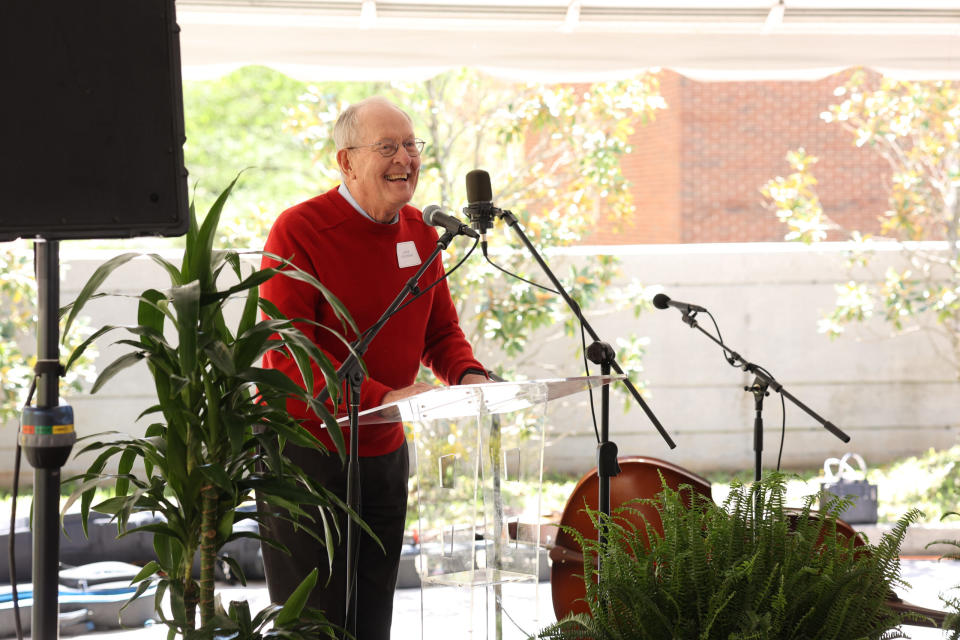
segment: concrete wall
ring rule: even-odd
[[[834,284],[847,280],[842,244],[814,248],[779,243],[603,247],[620,252],[625,273],[649,285],[658,284],[671,298],[699,304],[713,312],[726,343],[750,361],[767,368],[789,393],[852,436],[849,444],[842,443],[788,401],[783,463],[788,468],[820,465],[825,458],[856,450],[871,464],[955,443],[960,425],[960,386],[954,369],[944,356],[948,347],[924,332],[890,339],[884,326],[875,322],[833,342],[817,332],[817,319],[833,306]],[[648,403],[678,445],[671,452],[638,408],[624,414],[622,396],[614,396],[611,434],[621,453],[666,458],[701,474],[718,469],[753,469],[754,397],[743,390],[754,378],[724,362],[719,347],[683,323],[677,310],[645,312],[638,320],[628,313],[608,314],[588,309],[587,316],[601,337],[611,343],[632,332],[650,337],[641,377],[648,382]],[[109,383],[99,394],[70,397],[80,436],[111,430],[138,432],[147,424],[135,417],[152,402],[152,384],[145,366],[137,365]],[[595,441],[584,394],[557,403],[551,408],[546,469],[581,474],[594,465]],[[530,377],[582,375],[577,339],[563,338],[540,350],[523,371]],[[166,275],[149,260],[139,259],[120,269],[107,283],[107,290],[136,294],[149,286],[166,287]],[[63,255],[68,267],[62,300],[71,301],[87,278],[109,254]],[[134,323],[135,300],[111,297],[90,304],[91,325]],[[764,401],[764,467],[773,468],[780,443],[780,397],[770,396]],[[7,424],[0,432],[0,454],[7,462],[0,471],[0,485],[10,485],[16,424]],[[598,248],[582,248],[548,258],[559,274],[565,261],[588,261]],[[125,350],[101,340],[101,368]],[[64,477],[83,470],[90,458],[72,459],[64,469]],[[884,264],[898,259],[896,252],[883,252],[873,270],[882,275]],[[29,483],[33,474],[25,462],[23,480]],[[697,316],[705,328],[713,329],[706,315]],[[485,362],[496,362],[497,354],[483,354]]]
[[[624,263],[628,272],[648,284],[659,283],[671,298],[698,304],[713,312],[726,343],[751,362],[764,366],[792,395],[851,436],[850,444],[843,443],[788,401],[783,466],[790,468],[820,466],[825,458],[858,451],[870,464],[954,444],[960,424],[960,383],[947,357],[949,346],[922,332],[892,339],[880,322],[852,330],[849,335],[832,341],[817,331],[817,320],[834,305],[834,284],[848,280],[842,245],[813,248],[785,244],[711,245],[625,247]],[[632,331],[651,337],[644,362],[649,404],[676,442],[676,449],[670,451],[639,409],[612,417],[612,437],[622,453],[661,457],[701,473],[717,469],[753,469],[754,398],[743,389],[754,377],[725,363],[716,344],[681,321],[681,312],[670,309],[642,315],[637,321],[623,315],[595,323],[598,333],[608,341]],[[558,412],[548,459],[550,467],[573,470],[590,466],[595,437],[584,416]],[[764,468],[774,468],[780,442],[781,408],[778,396],[770,396],[764,402]],[[899,258],[894,252],[878,256],[873,271],[882,274],[884,265]],[[702,327],[713,330],[708,317],[698,314]]]

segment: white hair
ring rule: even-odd
[[[391,107],[403,114],[412,126],[412,120],[408,114],[386,98],[379,96],[373,96],[352,104],[345,109],[339,116],[333,128],[333,139],[338,151],[345,148],[359,143],[360,114],[364,107],[373,104],[379,104]]]

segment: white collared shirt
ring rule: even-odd
[[[389,221],[381,223],[381,222],[374,219],[362,208],[349,191],[347,187],[344,183],[340,183],[338,190],[338,193],[342,196],[361,214],[368,219],[379,224],[393,224],[397,222],[399,218],[399,214],[397,214]]]

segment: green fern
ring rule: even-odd
[[[812,509],[818,496],[808,496],[798,510],[785,507],[786,480],[778,473],[748,487],[736,483],[721,506],[683,486],[677,492],[666,487],[657,497],[625,503],[610,517],[588,510],[597,529],[606,528],[607,538],[603,545],[571,529],[584,554],[586,599],[591,615],[572,615],[541,631],[539,638],[553,640],[687,639],[706,640],[787,640],[874,639],[902,637],[896,628],[910,619],[908,614],[897,614],[884,605],[891,589],[904,585],[899,572],[899,549],[908,526],[922,514],[915,510],[905,515],[878,544],[856,546],[853,539],[838,532],[837,519],[847,502],[834,499],[819,514]],[[649,524],[638,507],[652,505],[662,518],[662,532]]]

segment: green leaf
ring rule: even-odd
[[[170,524],[155,523],[141,526],[125,531],[123,536],[145,532],[154,534],[155,546],[157,537],[168,537],[183,542],[184,535],[183,531],[179,531]]]
[[[187,284],[176,287],[170,290],[172,303],[177,312],[177,320],[178,344],[177,353],[183,375],[188,377],[196,373],[199,315],[200,309],[199,300],[201,288],[199,281],[193,280]]]
[[[124,355],[116,359],[101,372],[91,389],[91,393],[95,393],[107,382],[119,372],[143,360],[145,356],[143,352],[133,352]]]
[[[257,320],[257,314],[259,306],[259,289],[255,287],[248,290],[243,311],[237,327],[237,336],[243,335],[253,327]]]
[[[201,466],[200,470],[202,474],[208,481],[216,486],[225,493],[234,494],[234,481],[226,472],[223,468],[216,465],[209,464]]]
[[[184,274],[187,282],[195,280],[199,281],[202,291],[210,291],[213,286],[213,275],[211,267],[213,248],[213,242],[223,208],[229,196],[239,177],[239,174],[219,196],[207,213],[201,226],[193,238],[188,238],[188,243],[185,255],[189,254],[190,258],[189,265],[190,271]],[[187,262],[185,258],[184,262],[185,266]]]
[[[195,260],[194,256],[195,252],[194,248],[197,243],[198,228],[195,202],[191,201],[189,207],[189,221],[188,230],[185,239],[185,246],[181,263],[181,285],[197,279],[192,264]]]
[[[63,331],[63,341],[65,342],[72,324],[86,303],[110,274],[119,267],[138,255],[138,253],[125,253],[112,258],[99,267],[90,278],[81,290],[71,307]]]
[[[140,582],[159,572],[161,569],[160,565],[155,561],[151,560],[143,567],[131,581],[131,583],[135,583]]]
[[[128,477],[133,467],[135,461],[137,457],[137,453],[136,449],[128,448],[121,455],[120,461],[118,465],[118,477],[115,487],[115,491],[118,496],[126,496],[130,482]]]
[[[87,473],[80,477],[85,480],[73,491],[64,504],[61,511],[61,518],[65,517],[70,507],[75,503],[77,499],[81,499],[81,521],[84,537],[89,537],[88,524],[90,506],[95,496],[95,489],[99,487],[108,486],[113,483],[113,477],[100,475],[104,466],[106,457],[101,456],[103,461],[99,458],[93,463]]]
[[[305,381],[310,380],[311,384],[304,386],[311,391],[314,387],[312,383],[313,378],[309,361],[315,362],[323,375],[326,388],[332,404],[336,406],[339,402],[340,384],[336,369],[326,354],[311,340],[294,328],[278,329],[278,334],[294,357],[302,376]],[[361,358],[359,363],[366,374],[366,367]],[[345,346],[351,346],[344,340]]]
[[[130,604],[134,602],[153,586],[150,581],[144,581],[139,584],[136,590],[124,604],[120,608],[120,612],[123,612]],[[122,616],[118,615],[118,621]]]
[[[232,511],[226,511],[221,517],[217,527],[218,541],[221,545],[230,538],[234,522],[234,515]]]
[[[138,305],[138,322],[146,334],[151,337],[160,336],[161,340],[155,340],[158,342],[165,342],[162,340],[164,323],[164,315],[159,306],[161,302],[167,300],[167,296],[155,289],[149,289],[140,294],[140,301]]]
[[[261,385],[284,392],[297,397],[302,397],[307,393],[301,387],[294,382],[285,374],[279,370],[256,367],[251,367],[238,373],[238,377],[243,380]]]
[[[233,359],[233,355],[230,349],[220,339],[207,344],[204,348],[204,352],[215,367],[225,376],[235,376],[237,371]]]
[[[268,342],[274,333],[274,329],[262,322],[240,334],[234,346],[236,370],[243,370],[259,362],[263,355],[275,347]],[[279,323],[286,323],[286,321],[268,321]]]
[[[242,586],[247,586],[247,581],[242,567],[236,559],[228,555],[223,555],[218,557],[219,561],[226,563],[230,568],[231,577],[236,579]],[[246,610],[245,619],[248,626],[250,622],[250,613],[247,601],[238,601],[243,605]],[[236,600],[231,603],[231,611],[237,602]]]
[[[286,480],[274,477],[254,476],[245,481],[245,486],[256,491],[269,499],[274,497],[286,499],[292,504],[310,505],[319,506],[329,504],[336,499],[333,495],[322,495],[308,490],[299,485],[293,484]]]
[[[271,278],[273,274],[268,270],[256,271],[239,283],[225,290],[212,292],[205,292],[203,299],[204,304],[208,304],[212,302],[225,299],[239,292],[256,289],[257,287]]]
[[[97,504],[93,509],[97,512],[112,515],[120,513],[126,505],[132,499],[128,496],[119,496],[115,497],[109,498]]]
[[[167,452],[166,450],[166,459],[172,462],[161,466],[165,473],[172,491],[179,496],[184,493],[184,485],[186,481],[186,471],[183,463],[187,458],[188,454],[182,427],[178,422],[169,425],[166,437]]]
[[[318,571],[315,567],[311,572],[298,586],[287,600],[276,619],[276,626],[281,627],[294,623],[299,619],[308,599],[310,594],[316,585],[318,576]]]
[[[69,370],[73,363],[82,356],[91,343],[103,335],[111,331],[121,327],[118,325],[105,325],[99,329],[86,339],[82,343],[75,347],[65,365],[65,369]]]
[[[180,624],[187,625],[187,611],[184,596],[183,584],[178,581],[170,581],[169,605],[174,620]],[[173,626],[169,625],[170,631],[167,639],[172,640],[175,636],[175,630]],[[190,622],[190,628],[194,627],[192,619]]]
[[[226,322],[221,305],[217,305],[214,307],[209,307],[210,312],[209,315],[216,330],[211,332],[211,336],[215,336],[225,343],[232,344],[234,341],[234,336]],[[204,327],[208,324],[204,322]]]
[[[259,303],[260,309],[270,318],[274,320],[288,320],[286,316],[270,301],[264,298],[260,298]]]
[[[184,280],[180,271],[176,266],[158,254],[153,253],[149,253],[148,256],[156,263],[166,270],[170,278],[171,285],[176,286],[183,284]]]
[[[157,556],[159,564],[168,574],[175,563],[171,547],[171,538],[167,536],[154,536],[153,541],[154,550]]]

